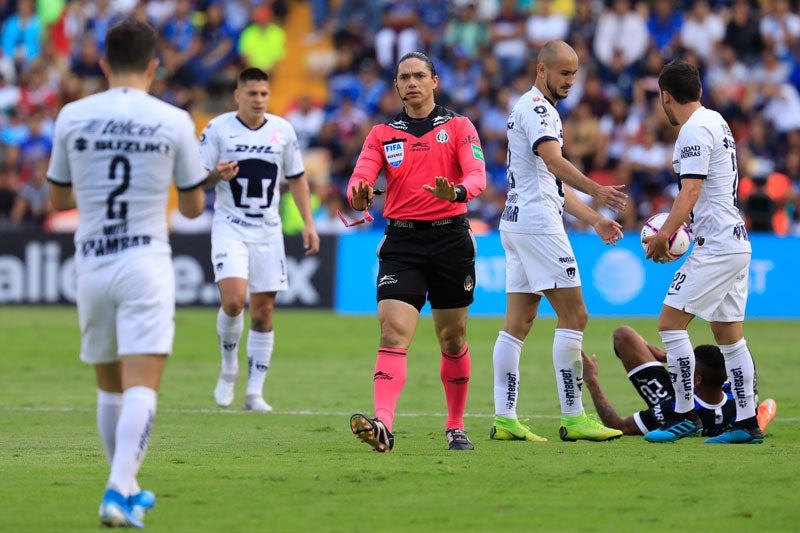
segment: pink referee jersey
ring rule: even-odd
[[[413,119],[403,111],[388,123],[374,126],[365,140],[354,171],[348,185],[348,200],[352,201],[352,187],[362,179],[373,186],[382,170],[387,180],[386,201],[383,214],[387,218],[402,220],[437,220],[467,213],[466,202],[480,194],[486,187],[485,161],[477,131],[469,119],[441,106],[437,105],[432,113],[424,119]],[[443,176],[466,189],[466,198],[464,202],[451,202],[437,198],[421,187],[425,184],[435,185],[435,176]]]

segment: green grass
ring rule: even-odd
[[[554,320],[538,320],[523,352],[520,411],[548,443],[496,442],[487,439],[493,411],[491,352],[502,318],[470,319],[468,335],[472,354],[472,376],[466,428],[477,448],[473,453],[448,453],[443,433],[445,406],[439,375],[439,357],[430,319],[422,318],[409,354],[409,375],[395,422],[396,449],[390,454],[375,454],[351,436],[347,419],[352,412],[372,410],[372,375],[379,334],[376,317],[341,317],[325,312],[276,311],[276,350],[267,381],[266,399],[277,409],[272,416],[241,412],[243,374],[233,410],[217,410],[212,395],[219,364],[215,327],[215,309],[179,309],[175,350],[164,375],[156,425],[139,481],[158,495],[157,507],[147,520],[147,530],[176,532],[319,531],[665,531],[682,529],[796,531],[800,514],[797,504],[800,445],[800,391],[797,387],[799,322],[749,321],[744,328],[758,367],[761,397],[776,397],[779,412],[762,446],[705,446],[700,438],[667,445],[648,444],[638,436],[607,443],[562,443],[558,438],[558,404],[550,354]],[[2,350],[0,361],[0,531],[96,531],[96,508],[108,473],[94,424],[95,388],[92,370],[77,360],[79,338],[76,313],[72,308],[0,307]],[[622,415],[642,406],[610,348],[611,331],[624,321],[657,342],[656,320],[590,319],[584,348],[599,355],[601,383]],[[706,323],[698,321],[690,328],[694,343],[713,341]],[[583,397],[588,410],[593,411],[588,393]]]

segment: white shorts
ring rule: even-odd
[[[226,278],[240,278],[248,280],[248,288],[251,293],[273,292],[284,291],[288,289],[288,280],[287,265],[283,240],[279,239],[268,243],[248,243],[231,239],[216,239],[212,237],[211,258],[216,282]]]
[[[748,277],[751,254],[745,253],[717,255],[709,254],[697,255],[692,252],[675,275],[663,303],[668,306],[697,316],[709,322],[740,322],[744,320],[748,291]]]
[[[506,253],[506,293],[527,293],[542,294],[544,290],[557,288],[580,287],[581,283],[579,272],[572,248],[566,234],[524,234],[501,231],[501,241]]]
[[[119,360],[119,356],[141,354],[167,354],[171,352],[174,338],[175,292],[174,271],[169,251],[156,253],[131,251],[117,260],[94,266],[88,264],[77,271],[77,290],[76,297],[81,333],[81,361],[91,364],[111,363]]]

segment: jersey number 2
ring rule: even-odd
[[[124,156],[118,155],[111,160],[109,171],[109,179],[115,181],[120,173],[122,182],[114,189],[110,193],[106,201],[107,205],[107,218],[125,220],[127,217],[127,202],[123,201],[117,201],[117,198],[125,192],[129,186],[130,182],[131,167],[128,158]],[[121,167],[121,172],[119,172],[118,166]]]

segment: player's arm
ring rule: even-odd
[[[593,354],[590,359],[582,350],[584,384],[589,391],[597,413],[604,425],[608,427],[621,430],[624,435],[642,435],[634,419],[633,415],[623,418],[617,413],[614,407],[606,396],[601,387],[598,378],[598,368],[596,356]]]
[[[318,253],[320,245],[320,240],[314,225],[310,199],[310,189],[304,174],[297,177],[288,178],[289,189],[291,194],[304,222],[304,227],[302,231],[303,244],[306,251],[304,255],[312,255]]]
[[[231,161],[229,162],[221,161],[216,164],[216,168],[212,169],[208,174],[203,184],[203,188],[208,189],[216,186],[221,181],[229,181],[237,175],[239,169],[237,161]]]
[[[647,244],[646,259],[653,259],[657,261],[666,256],[669,249],[669,239],[690,216],[699,196],[704,177],[682,176],[680,183],[681,187],[668,216],[658,233],[642,239],[643,244]]]
[[[205,197],[204,188],[198,185],[198,186],[189,190],[178,190],[178,209],[181,214],[188,218],[195,218],[201,215],[205,208]]]
[[[347,196],[350,206],[357,211],[362,211],[368,209],[372,206],[374,199],[373,185],[377,179],[380,171],[383,167],[383,156],[381,142],[376,132],[378,127],[376,125],[370,132],[365,140],[355,166],[354,170],[347,187]]]
[[[73,189],[71,185],[65,185],[57,183],[51,180],[49,183],[49,192],[50,200],[55,210],[61,211],[73,209],[76,207],[76,203]]]
[[[573,164],[563,157],[562,151],[558,141],[549,138],[535,145],[535,150],[545,163],[549,171],[564,182],[574,188],[592,196],[599,204],[607,207],[616,213],[623,211],[627,201],[627,195],[621,191],[625,185],[618,185],[602,186],[590,179],[577,169]]]
[[[601,239],[607,244],[615,245],[617,241],[623,237],[621,226],[618,222],[603,216],[582,201],[569,186],[564,186],[565,200],[565,210],[583,222],[593,227]]]

